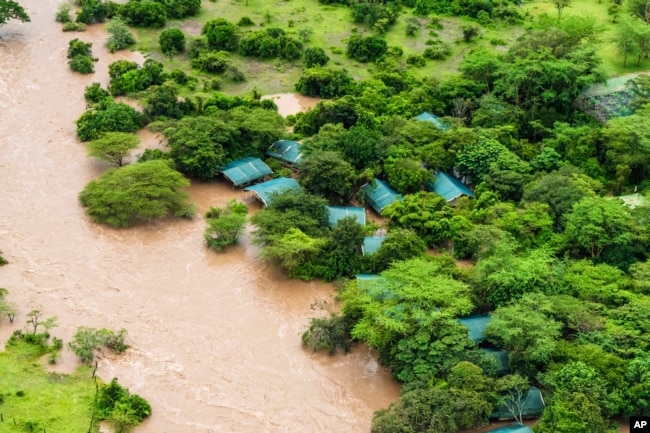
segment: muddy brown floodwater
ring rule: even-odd
[[[60,0],[23,0],[32,22],[0,26],[0,246],[11,264],[0,269],[0,286],[10,290],[9,300],[19,305],[21,314],[13,326],[1,322],[0,335],[3,339],[23,324],[27,310],[40,309],[47,316],[57,315],[61,326],[53,332],[68,341],[78,326],[127,328],[131,347],[123,356],[106,356],[100,360],[99,373],[107,381],[116,375],[122,383],[152,402],[153,414],[137,431],[144,433],[271,432],[369,432],[372,412],[398,398],[398,387],[386,370],[378,366],[374,354],[363,346],[352,353],[333,357],[305,352],[299,339],[313,313],[309,306],[317,299],[332,299],[333,287],[323,283],[289,281],[273,268],[261,262],[247,235],[229,254],[219,255],[206,250],[202,242],[204,220],[171,220],[127,230],[114,230],[89,222],[76,198],[87,182],[101,174],[103,165],[87,157],[85,147],[75,139],[74,120],[84,111],[83,88],[96,80],[106,84],[108,63],[122,57],[142,61],[142,56],[134,53],[109,54],[103,46],[105,34],[99,26],[79,34],[62,32],[53,17]],[[245,200],[253,210],[260,208],[249,195],[222,183],[194,184],[189,192],[201,211],[235,197]],[[67,43],[76,37],[93,42],[93,51],[98,58],[95,75],[83,76],[69,71],[66,62]],[[75,357],[68,352],[62,357],[63,369],[75,366]],[[155,134],[141,133],[144,142],[156,142]]]

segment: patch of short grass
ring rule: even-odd
[[[45,354],[41,347],[21,341],[6,346],[6,351],[0,353],[0,391],[2,398],[0,405],[0,412],[4,421],[0,423],[0,431],[9,433],[35,431],[82,433],[88,432],[92,413],[92,406],[95,395],[95,386],[92,376],[92,369],[88,367],[79,367],[71,376],[46,371],[40,359]],[[92,431],[98,432],[96,425]]]

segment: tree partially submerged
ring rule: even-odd
[[[19,20],[23,22],[27,22],[31,21],[28,15],[20,4],[12,0],[0,0],[0,25],[5,24],[8,20],[13,19]]]
[[[191,217],[194,213],[194,207],[187,202],[189,196],[182,190],[189,185],[189,181],[162,160],[153,160],[107,171],[102,177],[89,183],[80,194],[80,200],[93,221],[116,227],[129,227],[140,221],[148,221],[164,218],[170,215],[181,217]]]
[[[89,155],[90,156],[107,161],[120,167],[123,165],[124,159],[130,151],[134,149],[139,145],[140,141],[137,135],[129,133],[117,132],[109,132],[104,134],[99,138],[88,143]]]

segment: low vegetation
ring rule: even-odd
[[[208,224],[205,230],[204,237],[209,248],[222,253],[229,246],[236,244],[239,236],[243,231],[246,223],[248,210],[245,204],[232,199],[224,208],[211,207],[205,216]]]

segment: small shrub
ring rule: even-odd
[[[64,3],[60,4],[57,10],[55,17],[55,21],[61,23],[68,23],[72,21],[72,19],[70,15],[70,4],[68,3]]]
[[[242,82],[246,81],[246,78],[244,74],[240,69],[235,66],[230,66],[224,75],[229,79],[234,82]]]
[[[193,59],[191,63],[193,68],[206,72],[213,73],[224,73],[230,65],[230,57],[228,53],[224,51],[212,51],[199,54],[197,58]]]
[[[490,40],[490,42],[491,44],[497,46],[506,46],[507,44],[507,42],[505,40],[497,38],[494,38]]]
[[[241,27],[254,26],[255,24],[248,16],[244,16],[237,22],[237,26]]]
[[[406,60],[406,63],[413,66],[418,67],[424,67],[426,64],[426,59],[421,55],[409,55]]]
[[[25,396],[25,392],[22,390],[18,390],[20,391],[16,391],[15,395],[18,397],[23,397]]]
[[[327,351],[330,355],[334,355],[339,348],[347,352],[350,350],[350,338],[347,323],[343,316],[333,314],[329,317],[323,318],[312,318],[310,322],[310,327],[302,336],[303,345],[314,352],[319,351]]]
[[[181,53],[185,51],[185,35],[180,29],[176,28],[165,29],[160,35],[158,39],[160,47],[162,53],[166,55],[171,56],[175,54]]]
[[[443,43],[439,43],[439,44],[426,48],[423,54],[424,57],[431,60],[442,60],[449,56],[451,50],[447,44]]]
[[[309,68],[315,66],[323,66],[327,64],[330,59],[322,48],[318,47],[313,47],[306,49],[303,56],[304,60],[304,65]]]
[[[109,92],[101,87],[100,83],[97,82],[85,88],[84,97],[87,103],[92,104],[96,104],[102,101],[107,98],[111,98]]]
[[[107,31],[110,35],[107,42],[107,46],[112,53],[116,51],[122,50],[134,45],[136,41],[133,35],[129,30],[124,21],[118,17],[114,17],[107,27]]]
[[[410,18],[407,22],[406,31],[406,35],[412,37],[414,37],[420,30],[420,24],[418,20],[414,18]]]
[[[208,226],[205,231],[204,238],[209,248],[222,253],[227,247],[236,243],[238,237],[243,230],[246,222],[246,216],[248,209],[245,204],[232,199],[223,209],[211,207],[206,214],[206,218],[208,218]]]
[[[429,19],[429,23],[427,24],[427,28],[441,30],[444,28],[440,22],[440,17],[436,16],[430,16]]]
[[[84,74],[94,73],[94,59],[88,56],[78,55],[68,61],[68,64],[71,70]]]
[[[78,22],[68,22],[63,25],[62,30],[62,31],[67,32],[75,31],[82,32],[86,30],[86,26],[84,23]]]
[[[480,27],[476,25],[472,24],[466,24],[461,27],[463,35],[463,40],[466,42],[470,42],[474,39],[480,35]]]

